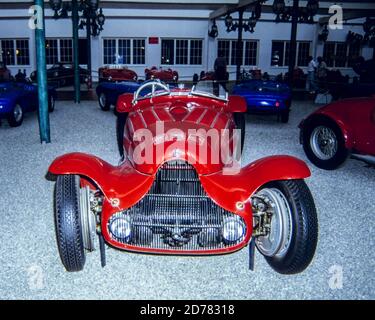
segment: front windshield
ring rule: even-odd
[[[200,81],[193,87],[191,93],[197,95],[207,96],[223,100],[228,100],[228,94],[220,84],[216,82],[212,81]]]

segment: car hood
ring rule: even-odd
[[[184,160],[193,165],[199,174],[207,174],[217,172],[221,170],[232,162],[233,138],[233,131],[235,125],[231,112],[226,112],[214,105],[204,105],[176,100],[172,102],[152,105],[129,113],[125,127],[124,140],[124,145],[127,157],[138,171],[147,174],[155,174],[160,166],[166,161],[175,160]]]

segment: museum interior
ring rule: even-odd
[[[374,299],[375,231],[375,142],[375,1],[267,0],[128,0],[0,0],[0,174],[1,250],[0,299],[127,299],[156,300],[351,299]]]

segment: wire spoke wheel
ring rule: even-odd
[[[317,126],[313,131],[310,138],[310,142],[311,148],[314,153],[319,159],[324,160],[332,159],[337,152],[338,148],[338,141],[336,136],[334,132],[331,128],[324,126]]]

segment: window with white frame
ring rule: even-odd
[[[73,44],[72,39],[55,39],[47,38],[46,41],[46,61],[47,65],[50,65],[55,64],[59,62],[67,63],[71,63],[73,60]]]
[[[103,60],[104,64],[120,64],[137,65],[141,65],[145,64],[145,39],[118,38],[114,39],[103,39]]]
[[[58,40],[56,39],[46,39],[46,64],[54,64],[58,62],[59,61],[58,46]]]
[[[288,66],[289,64],[290,41],[272,41],[271,64],[273,66]],[[296,57],[297,63],[296,65],[300,67],[307,66],[309,62],[308,59],[311,54],[311,42],[307,41],[297,41],[296,52]]]
[[[73,54],[72,39],[60,39],[60,57],[59,61],[62,62],[72,62],[73,60]]]
[[[143,39],[133,39],[132,44],[133,44],[133,48],[132,50],[133,52],[132,61],[133,59],[132,64],[138,64],[142,65],[145,64],[145,40]]]
[[[218,40],[218,56],[222,56],[226,58],[227,64],[232,66],[237,64],[237,40]],[[248,66],[253,66],[257,65],[258,57],[258,40],[243,40],[243,52],[241,65]]]
[[[199,39],[161,39],[161,64],[164,65],[202,65],[202,58],[203,40]]]
[[[0,49],[2,60],[7,65],[16,65],[23,66],[30,65],[29,39],[2,39],[0,42]]]
[[[328,67],[339,68],[343,68],[352,67],[354,62],[361,54],[361,48],[360,44],[356,45],[350,44],[350,45],[344,42],[326,42],[324,45],[323,54],[323,58],[326,63]]]
[[[190,64],[193,65],[201,65],[202,63],[202,56],[203,44],[202,40],[190,40]]]

